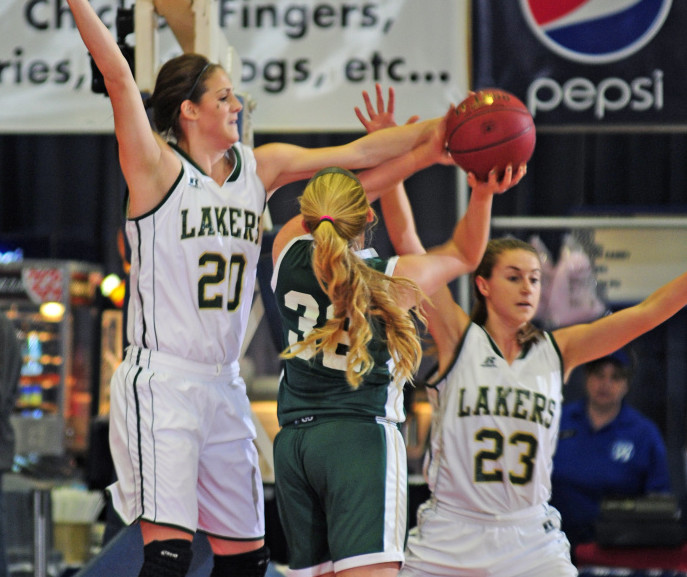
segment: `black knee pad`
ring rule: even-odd
[[[263,577],[266,573],[270,559],[270,554],[268,546],[264,545],[259,549],[235,555],[214,555],[214,566],[210,577]]]
[[[180,539],[172,539],[168,540],[156,540],[144,546],[144,562],[139,577],[184,577],[187,575],[192,559],[191,541]]]

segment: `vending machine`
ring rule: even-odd
[[[100,344],[100,314],[97,297],[102,275],[100,266],[73,261],[36,260],[25,260],[0,264],[0,309],[14,322],[22,347],[24,360],[20,378],[20,393],[12,419],[16,435],[16,455],[60,456],[66,453],[85,453],[88,447],[88,434],[98,380]]]

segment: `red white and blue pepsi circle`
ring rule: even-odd
[[[520,0],[523,13],[529,25],[540,41],[556,54],[573,61],[595,64],[603,64],[624,59],[644,47],[660,30],[671,8],[672,0]]]

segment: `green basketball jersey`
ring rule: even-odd
[[[356,390],[346,380],[348,341],[344,338],[334,350],[325,351],[311,358],[304,352],[301,356],[286,360],[280,382],[278,397],[278,414],[280,425],[316,415],[331,416],[381,417],[396,422],[404,421],[402,392],[392,379],[393,364],[385,344],[384,327],[374,320],[372,326],[373,338],[367,346],[375,364]],[[333,311],[328,297],[319,286],[311,265],[313,239],[309,234],[292,240],[283,250],[275,266],[272,282],[281,319],[284,348],[300,340],[314,328],[323,326]],[[397,257],[388,260],[362,255],[368,265],[387,274],[392,273]]]

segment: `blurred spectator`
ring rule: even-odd
[[[607,497],[637,497],[657,493],[670,493],[671,489],[665,446],[660,432],[655,424],[625,402],[631,376],[631,363],[627,354],[622,350],[584,365],[586,398],[566,404],[563,408],[557,451],[554,457],[551,504],[558,509],[562,517],[562,527],[571,544],[572,553],[577,544],[595,540],[595,524],[598,518],[602,500]]]
[[[6,516],[2,488],[2,475],[11,469],[14,460],[15,436],[10,420],[19,390],[19,378],[23,360],[19,341],[13,323],[4,313],[0,310],[0,577],[7,577],[9,574],[6,551]]]

